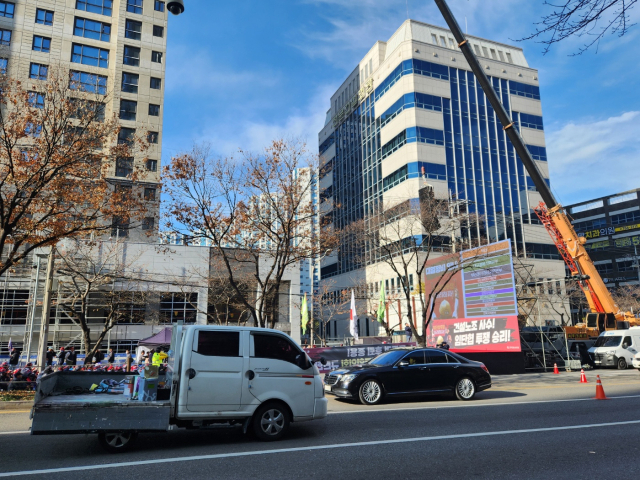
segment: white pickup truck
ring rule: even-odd
[[[166,400],[144,401],[127,399],[123,394],[91,393],[88,388],[106,378],[119,380],[114,373],[81,372],[57,372],[43,377],[38,387],[32,411],[31,435],[89,433],[98,433],[101,445],[112,453],[127,450],[139,432],[156,432],[179,428],[198,428],[220,423],[241,424],[245,432],[252,431],[260,440],[278,440],[288,431],[290,423],[324,418],[327,414],[327,402],[318,369],[287,334],[273,330],[247,327],[190,326],[174,325],[166,373],[158,380],[167,384]]]

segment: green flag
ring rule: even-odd
[[[308,314],[307,300],[306,293],[305,293],[301,306],[301,323],[303,335],[307,334],[306,333],[308,322],[309,321]]]
[[[379,305],[377,314],[377,318],[378,322],[383,323],[384,323],[385,319],[385,302],[386,304],[385,293],[384,284],[385,283],[381,282],[380,294]]]

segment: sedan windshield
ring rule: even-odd
[[[401,358],[408,352],[404,350],[394,350],[383,353],[372,359],[368,362],[370,364],[384,366],[392,365]]]
[[[615,347],[619,346],[622,338],[621,336],[600,336],[596,341],[593,347]]]

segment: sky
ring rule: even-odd
[[[430,24],[447,27],[432,0],[237,0],[233,1],[185,0],[185,12],[179,16],[169,16],[163,134],[163,165],[173,156],[189,150],[196,143],[209,142],[219,156],[231,156],[240,150],[258,152],[276,138],[304,139],[312,152],[317,152],[317,134],[323,126],[330,97],[377,40],[387,41],[407,17]],[[637,46],[640,35],[640,26],[634,27],[624,36],[607,35],[598,45],[579,56],[572,56],[586,40],[570,39],[543,55],[543,45],[534,41],[515,41],[532,33],[541,16],[552,11],[542,0],[449,0],[449,5],[461,26],[467,24],[468,34],[522,47],[531,68],[538,69],[552,189],[558,200],[565,205],[640,187],[640,53]],[[640,21],[640,5],[632,11],[631,24]]]

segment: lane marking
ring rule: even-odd
[[[0,435],[6,435],[17,434],[21,434],[30,433],[30,431],[28,430],[26,431],[16,431],[0,432]]]
[[[423,406],[419,407],[408,407],[393,409],[388,408],[347,410],[339,411],[329,411],[328,414],[368,413],[369,412],[375,412],[417,410],[441,409],[448,408],[467,408],[491,406],[502,406],[523,405],[548,403],[571,402],[587,401],[596,400],[592,397],[587,398],[575,399],[544,400],[521,402],[499,402],[470,404],[454,405]],[[609,399],[617,399],[640,398],[640,395],[626,395],[624,396],[616,396],[606,397]]]
[[[8,410],[6,411],[0,411],[0,414],[13,414],[24,413],[28,413],[32,410]]]
[[[56,473],[115,468],[119,468],[168,463],[185,462],[222,459],[296,452],[326,450],[380,445],[399,444],[432,441],[520,434],[607,427],[640,424],[640,420],[630,420],[628,421],[541,428],[472,433],[409,438],[345,443],[300,447],[219,454],[202,455],[186,457],[163,458],[139,461],[57,468],[36,470],[5,472],[0,473],[0,477],[4,477],[20,475],[38,475]]]

